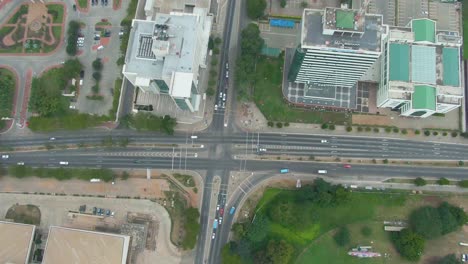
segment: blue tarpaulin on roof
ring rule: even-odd
[[[276,27],[289,28],[294,28],[295,24],[295,22],[290,20],[278,19],[271,19],[270,22],[270,26]]]

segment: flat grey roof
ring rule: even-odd
[[[303,15],[301,39],[303,48],[312,47],[323,47],[356,50],[362,50],[380,52],[381,46],[381,34],[386,29],[382,25],[382,15],[374,15],[366,14],[363,20],[362,31],[363,32],[350,32],[354,30],[341,31],[341,29],[336,29],[335,34],[331,35],[327,35],[323,34],[324,25],[322,23],[325,10],[305,9]],[[325,26],[331,30],[330,26]],[[339,11],[341,9],[335,9]]]
[[[162,79],[163,76],[170,77],[173,71],[182,72],[192,72],[194,61],[195,50],[197,39],[197,33],[198,17],[190,14],[178,15],[163,14],[157,13],[154,21],[134,20],[132,31],[130,35],[130,43],[126,59],[126,72],[137,72],[139,77],[145,77],[153,79]],[[155,41],[154,36],[157,24],[164,24],[169,26],[165,30],[168,36],[169,48],[169,53],[162,58],[157,58],[153,53],[152,49]]]
[[[15,263],[19,264],[28,263],[32,243],[34,234],[35,227],[34,225],[22,224],[10,222],[6,222],[0,221],[0,263]]]

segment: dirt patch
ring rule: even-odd
[[[8,210],[5,217],[7,219],[12,219],[17,223],[31,224],[38,225],[40,224],[41,214],[41,213],[38,207],[30,204],[24,205],[23,205],[16,204],[11,207]]]

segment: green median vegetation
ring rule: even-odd
[[[19,165],[15,165],[9,167],[8,171],[9,175],[18,178],[32,177],[35,176],[41,178],[54,178],[58,180],[63,180],[78,179],[88,181],[94,178],[107,182],[111,181],[116,175],[112,170],[106,169],[90,169],[68,168],[34,168],[27,166]]]
[[[200,216],[199,212],[197,208],[190,207],[186,209],[184,213],[185,217],[184,226],[185,233],[184,238],[182,241],[181,245],[184,250],[188,250],[194,248],[196,244],[198,234],[200,230],[200,226],[199,221]]]
[[[0,68],[0,118],[6,117],[10,118],[12,113],[13,99],[15,91],[16,85],[16,81],[13,74],[10,70],[4,68]],[[4,129],[6,125],[6,120],[0,120],[0,130]]]
[[[67,54],[71,56],[75,56],[76,55],[78,50],[77,47],[77,43],[79,30],[81,26],[79,22],[75,21],[70,21],[69,24],[67,34],[68,35],[67,39],[67,43],[66,50]]]

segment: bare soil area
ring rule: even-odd
[[[12,219],[17,223],[31,224],[38,225],[40,224],[41,217],[41,213],[38,207],[30,204],[24,205],[15,204],[9,208],[5,216],[6,219]]]

